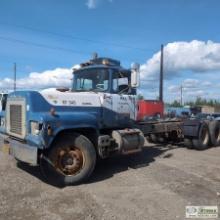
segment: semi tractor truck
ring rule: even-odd
[[[59,88],[47,89],[39,91],[16,91],[9,94],[7,100],[6,107],[2,112],[0,116],[0,138],[2,149],[11,155],[17,160],[21,162],[40,167],[42,174],[46,177],[49,182],[65,185],[79,184],[89,178],[95,167],[98,158],[106,158],[115,155],[120,155],[134,154],[142,151],[146,139],[150,141],[167,141],[184,142],[190,148],[205,149],[211,145],[220,145],[220,126],[219,122],[203,119],[177,119],[161,118],[143,121],[138,120],[138,105],[136,91],[139,85],[139,65],[135,64],[129,69],[123,68],[119,61],[109,58],[101,58],[97,57],[81,64],[79,68],[73,69],[73,77],[71,89]]]

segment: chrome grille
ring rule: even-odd
[[[20,105],[10,105],[10,132],[13,133],[20,135],[22,135],[22,106]]]
[[[19,138],[24,139],[26,135],[26,103],[24,98],[20,97],[9,97],[7,101],[6,108],[6,130],[9,135]]]

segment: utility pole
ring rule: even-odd
[[[180,96],[181,94],[180,101],[181,107],[183,104],[183,87],[181,83],[180,89],[180,94],[181,92]]]
[[[17,75],[16,77],[17,73],[17,67],[15,62],[14,65],[14,91],[16,91],[16,81]]]
[[[159,101],[163,101],[163,43],[161,46],[161,51],[160,66],[160,78],[159,93]]]

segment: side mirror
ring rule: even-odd
[[[140,65],[137,63],[132,63],[131,66],[131,86],[132,88],[136,88],[140,86]]]

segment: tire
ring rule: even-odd
[[[209,147],[210,139],[209,129],[207,124],[206,123],[202,123],[199,129],[199,133],[197,139],[194,139],[192,140],[194,148],[198,150],[204,150],[208,148]]]
[[[185,146],[189,149],[193,149],[193,145],[192,140],[188,138],[184,138],[184,146]]]
[[[218,121],[211,121],[209,124],[209,129],[211,142],[212,146],[220,146],[220,122]]]
[[[54,185],[64,186],[69,185],[73,185],[81,183],[87,179],[91,174],[95,168],[96,160],[96,152],[94,147],[90,140],[83,135],[77,134],[72,135],[68,134],[57,140],[55,144],[51,147],[49,151],[45,157],[42,157],[40,161],[40,166],[42,173],[48,182]]]

